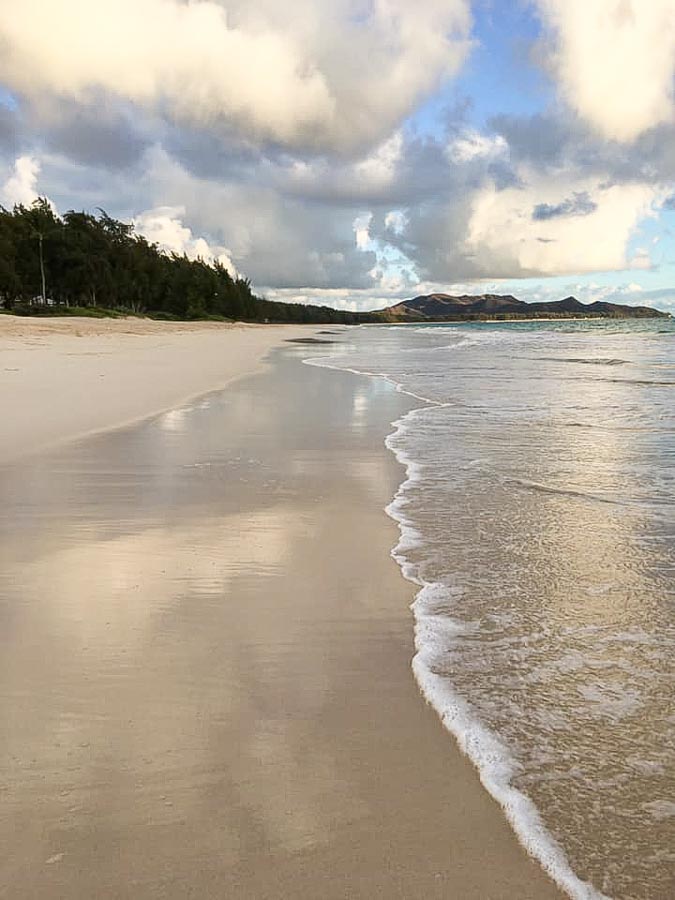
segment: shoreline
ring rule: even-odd
[[[5,643],[1,713],[13,722],[2,763],[7,774],[0,831],[7,852],[0,866],[0,895],[38,900],[127,897],[130,889],[145,897],[325,898],[460,897],[470,900],[552,900],[562,895],[535,861],[527,856],[497,805],[421,695],[411,674],[413,590],[390,556],[398,528],[384,512],[405,472],[383,443],[392,423],[410,408],[409,398],[373,379],[302,365],[307,347],[287,345],[257,374],[211,390],[203,402],[99,434],[4,465],[0,471],[2,579],[13,622]]]
[[[394,424],[395,428],[384,443],[405,471],[405,476],[391,502],[384,510],[398,526],[400,539],[392,551],[392,556],[399,566],[403,577],[416,588],[412,607],[416,648],[411,667],[421,695],[437,715],[440,722],[460,750],[473,765],[485,790],[498,804],[522,847],[542,868],[560,889],[575,900],[611,900],[579,877],[572,867],[563,848],[543,822],[540,811],[530,798],[510,782],[516,769],[512,756],[497,734],[489,729],[446,681],[435,673],[433,665],[426,658],[427,648],[420,636],[424,631],[428,614],[427,605],[438,585],[424,578],[416,565],[407,558],[404,550],[420,539],[419,533],[404,513],[407,492],[417,479],[415,468],[419,465],[395,444],[406,425],[406,421],[428,407],[413,408]]]
[[[421,576],[416,565],[408,560],[404,550],[420,539],[417,530],[404,513],[407,491],[418,480],[416,470],[419,465],[396,445],[396,440],[415,416],[435,407],[438,402],[414,393],[388,375],[335,366],[327,356],[304,359],[305,364],[385,383],[411,401],[422,402],[421,406],[413,406],[391,423],[393,430],[385,436],[384,445],[403,471],[403,477],[384,511],[397,526],[399,538],[389,553],[400,569],[402,578],[413,588],[413,599],[410,605],[415,641],[411,667],[421,698],[434,712],[455,746],[472,765],[484,789],[497,804],[521,846],[530,858],[535,860],[560,890],[578,900],[610,900],[588,883],[582,880],[572,868],[563,848],[546,827],[536,806],[527,796],[511,784],[513,762],[510,753],[502,744],[498,736],[485,727],[463,700],[450,689],[425,661],[426,646],[418,638],[425,625],[425,595],[433,592],[435,585]]]

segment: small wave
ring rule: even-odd
[[[596,358],[574,357],[528,357],[526,358],[535,361],[545,361],[585,365],[614,366],[629,365],[630,361],[619,358]]]
[[[364,376],[376,378],[381,378],[393,386],[396,391],[433,407],[445,407],[451,404],[441,402],[421,395],[403,387],[401,383],[396,381],[393,376],[388,373],[356,369],[343,366],[334,365],[327,362],[330,357],[315,357],[302,359],[303,364],[345,372],[359,376]]]
[[[526,333],[499,331],[487,331],[481,332],[477,331],[468,336],[462,337],[459,341],[437,349],[455,350],[470,347],[483,347],[487,345],[498,345],[506,343],[513,343],[531,339],[531,335]]]
[[[607,378],[599,379],[599,380],[611,383],[644,386],[675,386],[675,381],[665,380],[633,379]]]
[[[554,422],[554,427],[574,428],[578,428],[611,433],[625,433],[629,434],[648,433],[652,433],[657,430],[657,426],[652,424],[648,425],[609,425],[604,423],[572,421],[566,422]]]
[[[490,345],[532,340],[532,332],[522,331],[470,326],[465,323],[443,323],[445,324],[425,325],[418,326],[413,329],[415,334],[423,334],[436,339],[446,330],[450,333],[442,335],[445,337],[452,336],[453,343],[436,346],[428,349],[433,351],[446,350],[453,350],[459,348]],[[419,352],[418,350],[404,351],[405,352]]]
[[[549,494],[560,495],[614,505],[627,505],[621,501],[588,492],[572,489],[564,488],[560,488],[524,479],[512,478],[502,478],[504,484],[512,484],[530,490]]]

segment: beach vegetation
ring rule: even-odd
[[[135,231],[133,225],[115,219],[101,209],[96,213],[69,211],[60,217],[46,199],[39,199],[30,206],[17,205],[11,210],[0,207],[0,308],[19,315],[78,315],[95,316],[146,315],[156,319],[312,323],[355,323],[380,320],[378,314],[359,314],[320,306],[270,301],[255,294],[248,279],[232,274],[221,262],[166,252]]]

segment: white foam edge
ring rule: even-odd
[[[406,476],[385,512],[399,525],[400,538],[391,555],[400,566],[403,576],[419,588],[412,607],[415,624],[415,655],[412,662],[412,669],[422,694],[438,715],[443,725],[454,737],[460,749],[476,767],[483,786],[502,808],[521,844],[549,875],[555,883],[575,900],[611,900],[592,885],[580,879],[572,869],[563,849],[546,827],[536,806],[528,797],[510,784],[517,767],[510,752],[497,735],[483,724],[471,709],[470,705],[454,691],[445,677],[435,674],[428,662],[439,618],[427,612],[431,600],[440,593],[448,594],[449,588],[441,584],[427,581],[420,576],[417,567],[406,558],[404,550],[421,545],[421,536],[403,512],[409,501],[406,496],[413,483],[421,481],[423,467],[393,443],[403,430],[409,427],[409,419],[424,409],[412,411],[393,424],[395,429],[384,442],[405,468]],[[466,630],[462,623],[443,616],[444,639],[451,633],[458,635]]]
[[[410,420],[432,407],[445,405],[408,391],[388,373],[358,370],[329,363],[326,357],[302,359],[306,364],[367,377],[383,378],[399,392],[425,402],[425,407],[412,409],[392,424],[393,431],[385,438],[385,444],[405,470],[405,476],[394,497],[384,511],[398,524],[400,537],[391,554],[401,569],[404,578],[420,588],[411,606],[415,625],[415,654],[412,661],[412,669],[422,695],[439,716],[442,724],[454,737],[460,750],[474,764],[483,786],[500,806],[519,841],[529,855],[538,862],[556,884],[574,900],[612,900],[589,883],[582,880],[573,870],[562,847],[546,827],[536,806],[528,797],[510,783],[517,766],[510,752],[496,734],[484,725],[471,709],[470,705],[451,688],[447,679],[434,673],[428,664],[425,640],[431,643],[433,631],[431,627],[433,617],[425,613],[427,597],[447,587],[421,579],[417,566],[408,560],[403,551],[421,545],[421,536],[403,512],[409,501],[406,496],[411,486],[422,479],[423,466],[395,444],[397,438],[410,427]],[[461,623],[455,622],[455,633],[461,633]]]
[[[377,372],[366,370],[360,370],[332,364],[326,361],[331,357],[312,357],[301,360],[304,364],[335,370],[335,371],[346,372],[359,376],[365,376],[375,378],[381,378],[391,385],[397,391],[420,401],[428,405],[436,407],[443,407],[449,405],[424,397],[405,388],[390,375],[384,372]]]

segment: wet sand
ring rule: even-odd
[[[384,382],[302,365],[305,347],[275,351],[271,369],[152,419],[0,467],[0,750],[0,896],[10,898],[478,898],[551,898],[561,896],[537,865],[526,857],[496,806],[419,694],[410,670],[412,590],[389,555],[397,529],[383,512],[403,474],[382,441],[408,402]]]

